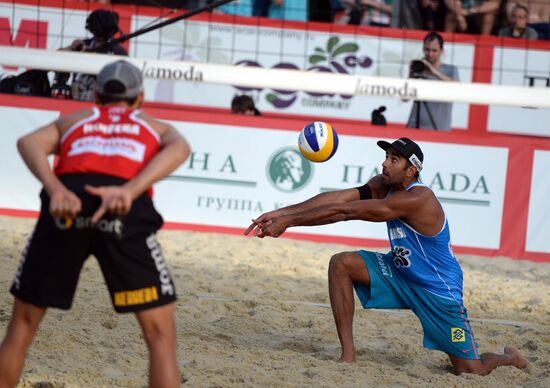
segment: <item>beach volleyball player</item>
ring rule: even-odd
[[[48,307],[70,309],[83,262],[92,254],[98,259],[116,312],[135,312],[149,350],[149,382],[152,387],[179,387],[181,378],[176,357],[174,312],[175,288],[155,235],[163,222],[152,203],[152,184],[169,174],[189,156],[190,150],[187,142],[171,125],[159,121],[139,110],[143,101],[142,76],[138,68],[125,61],[117,61],[103,67],[97,77],[96,106],[63,117],[19,139],[18,148],[27,166],[43,185],[41,196],[42,205],[37,225],[25,249],[10,290],[15,297],[12,315],[5,338],[0,346],[0,388],[14,387],[20,379],[27,350]],[[56,153],[58,160],[52,173],[46,156]]]
[[[451,249],[449,224],[441,205],[431,189],[419,182],[419,174],[423,166],[424,156],[419,146],[409,138],[402,138],[390,143],[381,140],[377,143],[386,153],[381,174],[370,179],[368,183],[360,187],[319,194],[301,203],[262,214],[246,229],[245,234],[252,232],[259,237],[279,237],[288,227],[321,225],[350,220],[361,220],[375,222],[386,222],[392,251],[384,254],[364,250],[338,253],[331,258],[329,266],[329,295],[342,350],[340,362],[356,362],[352,330],[354,311],[354,288],[364,308],[411,309],[419,318],[424,330],[424,347],[447,353],[457,373],[465,372],[486,375],[498,366],[509,365],[524,369],[528,361],[512,346],[505,347],[504,354],[487,353],[479,354],[463,301],[463,272]]]

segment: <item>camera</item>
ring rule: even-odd
[[[422,73],[426,70],[426,66],[424,62],[420,60],[412,60],[410,66],[411,77],[416,78],[418,78],[422,77]]]
[[[387,110],[385,106],[381,106],[377,109],[374,109],[371,114],[371,124],[373,125],[386,126],[387,124],[386,118],[384,117],[383,112]]]

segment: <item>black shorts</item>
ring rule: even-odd
[[[10,291],[15,296],[25,302],[42,307],[54,307],[62,309],[70,309],[81,269],[86,259],[92,254],[97,258],[109,290],[114,308],[118,312],[135,312],[167,304],[176,300],[176,294],[173,281],[155,236],[163,222],[162,217],[156,211],[150,198],[145,193],[134,201],[130,213],[124,216],[112,216],[107,214],[95,225],[90,224],[91,217],[100,204],[100,199],[85,192],[83,187],[86,183],[94,186],[117,185],[123,184],[125,180],[109,176],[94,174],[65,174],[60,177],[63,183],[82,200],[82,212],[73,220],[54,218],[49,214],[49,197],[44,190],[40,193],[42,204],[41,211],[36,227],[25,248]]]

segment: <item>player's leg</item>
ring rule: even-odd
[[[174,318],[174,303],[138,312],[136,316],[143,332],[144,336],[149,352],[149,386],[153,388],[158,387],[180,387],[180,373],[176,353],[176,334]]]
[[[330,260],[328,273],[329,283],[329,295],[336,326],[342,349],[340,361],[345,362],[356,362],[356,356],[353,339],[353,319],[355,306],[353,282],[363,283],[366,287],[370,287],[370,276],[364,261],[358,253],[354,252],[343,252],[335,255]]]
[[[505,346],[503,354],[489,353],[485,353],[481,355],[479,360],[473,360],[463,359],[450,355],[448,355],[455,370],[456,374],[466,373],[470,373],[482,375],[486,375],[499,366],[515,366],[516,368],[523,369],[529,364],[527,360],[514,346]]]
[[[98,260],[109,290],[114,308],[119,313],[135,312],[149,351],[149,387],[179,387],[181,378],[176,356],[176,333],[174,317],[174,309],[176,297],[176,291],[170,272],[155,234],[162,224],[162,219],[155,210],[150,199],[144,194],[133,202],[131,212],[123,218],[107,217],[121,226],[116,230],[98,233],[93,241],[92,252]]]
[[[15,297],[11,319],[7,329],[6,335],[0,347],[0,388],[14,387],[18,382],[22,372],[27,351],[31,344],[47,308],[35,306],[24,302]]]

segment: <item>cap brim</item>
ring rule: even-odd
[[[381,140],[377,142],[377,145],[381,148],[386,151],[391,147],[392,147],[392,144],[386,141],[383,141]]]

